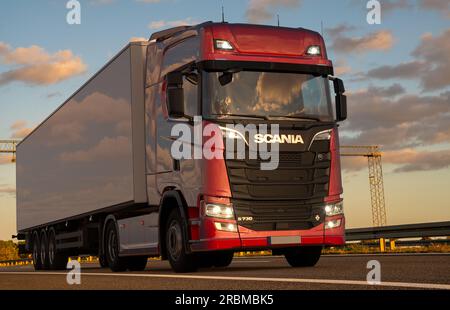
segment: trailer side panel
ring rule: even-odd
[[[134,197],[133,178],[131,95],[130,48],[127,48],[98,73],[19,145],[17,149],[17,225],[19,231],[61,220],[83,214],[87,214],[96,210],[132,201]]]

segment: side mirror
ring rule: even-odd
[[[233,78],[233,73],[229,72],[225,72],[218,78],[221,85],[224,86],[232,82]]]
[[[337,121],[344,121],[347,117],[347,99],[345,94],[344,96],[345,90],[344,84],[342,80],[338,78],[334,78],[333,81],[335,94],[336,94],[335,100],[336,108],[336,117]]]
[[[168,111],[169,116],[176,118],[181,118],[185,116],[184,109],[184,103],[183,80],[183,76],[181,72],[172,72],[167,74],[167,90],[166,94]]]

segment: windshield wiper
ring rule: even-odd
[[[272,118],[280,118],[297,119],[301,120],[316,121],[322,121],[318,118],[304,116],[288,115],[282,115],[284,116],[278,115],[270,115],[267,117]]]
[[[214,116],[229,117],[243,117],[248,118],[261,119],[268,120],[270,119],[266,116],[262,115],[256,115],[238,114],[210,114]]]

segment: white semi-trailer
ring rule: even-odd
[[[139,216],[135,220],[144,222],[141,229],[145,231],[158,226],[157,216],[140,216],[140,209],[148,207],[147,203],[146,174],[144,87],[146,48],[149,42],[137,42],[129,44],[17,146],[17,224],[19,235],[26,238],[28,249],[34,253],[34,260],[37,268],[64,268],[69,254],[97,252],[99,247],[102,225],[98,225],[99,220],[104,221],[105,214],[114,214],[115,210],[127,209],[130,217]],[[125,235],[121,235],[123,253],[135,254],[148,249],[152,241],[128,243]],[[102,264],[106,264],[102,255]],[[139,265],[139,259],[134,260]]]

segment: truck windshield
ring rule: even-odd
[[[268,72],[241,71],[232,74],[232,79],[221,83],[218,78],[224,73],[218,72],[203,72],[203,112],[206,117],[218,118],[231,117],[259,117],[268,119],[275,118],[305,119],[310,120],[329,121],[333,120],[328,80],[324,77],[307,74]]]

